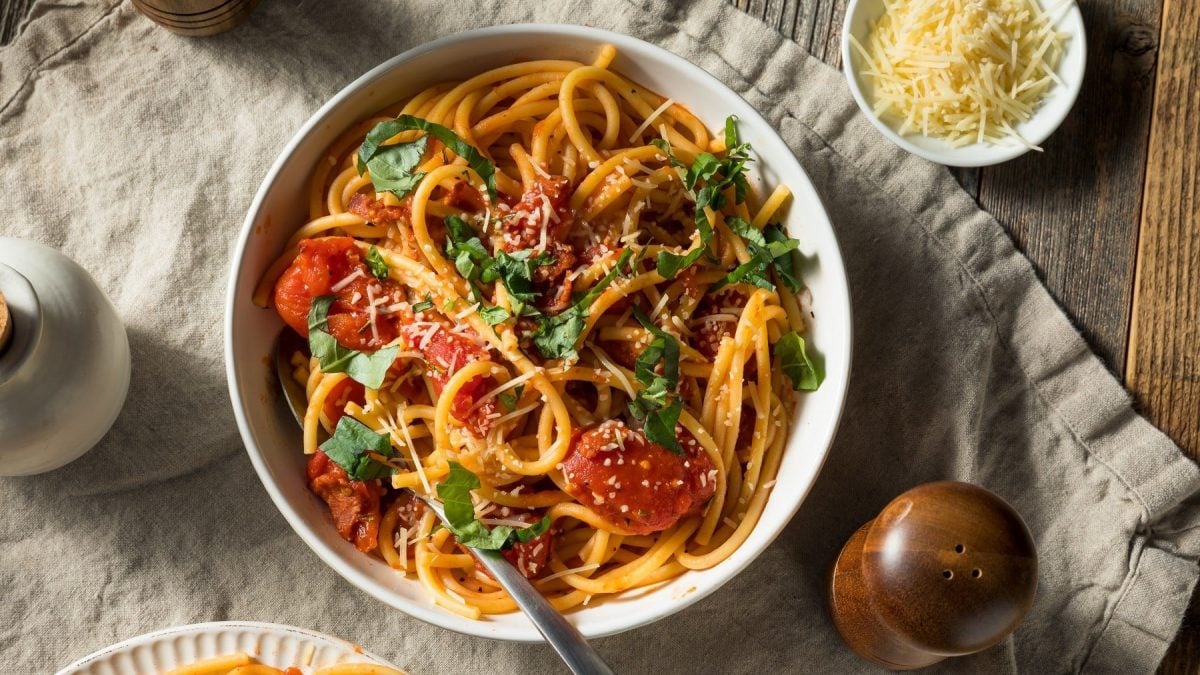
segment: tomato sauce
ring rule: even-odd
[[[690,433],[677,425],[677,435],[685,453],[676,455],[660,445],[650,442],[643,433],[631,430],[619,420],[610,420],[595,426],[576,430],[562,469],[568,493],[606,519],[621,528],[639,534],[658,532],[674,526],[682,517],[699,513],[716,489],[716,472],[711,462]]]

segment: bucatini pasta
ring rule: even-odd
[[[439,606],[469,617],[516,610],[512,601],[479,566],[467,547],[500,549],[560,610],[719,564],[743,542],[756,524],[775,482],[797,389],[816,389],[820,376],[805,350],[798,244],[778,223],[791,195],[784,185],[761,194],[747,180],[753,159],[731,116],[716,136],[681,103],[657,95],[609,68],[616,51],[606,46],[591,63],[545,59],[502,66],[463,81],[437,84],[350,130],[331,146],[312,174],[308,221],[299,228],[255,294],[309,341],[311,355],[294,354],[294,376],[309,394],[304,437],[310,487],[330,505],[334,525],[346,540],[422,583]],[[442,499],[450,520],[444,528],[408,489]]]

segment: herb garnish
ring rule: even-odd
[[[533,342],[544,358],[563,358],[574,359],[578,358],[575,346],[586,325],[586,317],[591,306],[595,301],[613,281],[632,256],[632,249],[626,248],[621,254],[612,270],[569,308],[554,316],[540,318],[533,336]]]
[[[770,290],[774,290],[775,286],[767,277],[768,268],[773,269],[779,281],[794,292],[798,292],[802,287],[802,283],[795,277],[797,240],[789,238],[778,225],[771,225],[761,231],[741,218],[732,217],[727,222],[731,230],[743,238],[750,253],[750,259],[733,270],[723,279],[712,287],[710,291],[728,284],[739,283],[746,283]]]
[[[512,393],[506,392],[498,394],[497,397],[504,408],[509,412],[513,412],[523,394],[524,388],[524,383],[516,386]]]
[[[370,248],[366,257],[366,263],[371,273],[380,280],[384,280],[388,279],[390,270],[389,266],[376,246],[372,245]]]
[[[392,447],[388,436],[377,433],[349,415],[343,415],[339,421],[332,436],[320,445],[320,449],[336,464],[346,471],[351,480],[364,481],[390,476],[392,472],[392,468],[371,458],[367,453],[372,452],[387,457],[392,456]]]
[[[322,372],[329,373],[344,372],[351,378],[371,389],[378,389],[382,384],[389,368],[394,361],[399,349],[398,345],[383,348],[369,354],[346,348],[339,344],[327,331],[329,309],[336,297],[332,295],[314,297],[308,317],[309,347],[313,356],[317,357]]]
[[[665,278],[672,279],[680,271],[694,264],[705,252],[713,237],[713,229],[704,207],[718,211],[726,205],[725,189],[733,186],[735,203],[744,202],[748,188],[748,183],[745,173],[745,166],[749,159],[750,144],[741,142],[736,126],[736,117],[728,116],[725,126],[725,156],[721,159],[706,151],[697,155],[691,167],[687,167],[674,156],[666,139],[655,139],[652,143],[666,154],[670,163],[674,166],[684,170],[683,182],[685,188],[695,201],[695,220],[700,239],[699,245],[684,255],[661,251],[657,258],[657,272]]]
[[[358,154],[357,167],[359,175],[370,169],[372,181],[377,192],[390,192],[399,198],[406,196],[418,185],[425,174],[414,172],[426,150],[429,136],[433,136],[458,156],[466,160],[468,164],[484,181],[489,196],[494,203],[497,196],[494,165],[477,150],[447,127],[410,115],[401,115],[396,118],[379,123],[367,134]],[[428,134],[413,141],[386,146],[380,145],[401,132],[420,129]]]
[[[546,253],[534,254],[531,250],[523,250],[510,253],[501,251],[493,258],[473,228],[459,217],[452,215],[445,219],[447,230],[446,254],[453,260],[457,270],[467,281],[475,298],[481,305],[480,316],[490,325],[496,325],[513,316],[537,314],[528,304],[538,296],[532,287],[535,267],[553,264],[556,258]],[[511,313],[500,307],[487,306],[477,283],[491,283],[501,281],[507,290],[512,309]]]
[[[412,312],[417,313],[427,311],[434,308],[434,303],[430,294],[427,293],[424,300],[412,305]]]
[[[781,337],[774,347],[775,355],[779,358],[782,370],[790,379],[795,390],[817,390],[825,375],[806,353],[805,340],[795,331],[791,331]]]
[[[456,462],[451,461],[449,474],[437,487],[437,493],[443,504],[446,520],[446,526],[461,545],[482,550],[501,550],[516,542],[527,542],[549,530],[550,523],[549,514],[527,528],[515,529],[508,526],[498,525],[490,529],[476,519],[470,492],[482,485],[477,476]]]
[[[680,344],[674,337],[662,330],[649,319],[639,307],[633,306],[633,315],[655,337],[635,361],[635,376],[643,388],[629,405],[630,412],[635,418],[644,422],[644,428],[647,438],[676,454],[683,454],[675,433],[675,427],[682,408],[682,400],[678,398]],[[656,372],[661,363],[662,374]]]

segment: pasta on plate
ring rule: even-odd
[[[296,667],[278,668],[263,664],[244,652],[203,659],[167,672],[165,675],[303,675],[303,669]],[[406,675],[402,670],[376,664],[348,662],[315,669],[312,675]]]
[[[610,69],[616,50],[605,46],[591,63],[544,59],[505,65],[463,81],[437,84],[351,129],[330,147],[310,178],[309,217],[257,288],[255,298],[308,340],[310,354],[294,354],[295,377],[308,391],[303,435],[309,487],[329,505],[334,526],[354,546],[421,582],[440,606],[469,617],[515,611],[516,605],[479,566],[468,547],[501,550],[562,611],[726,560],[753,529],[773,487],[798,390],[816,389],[821,375],[805,346],[807,294],[800,280],[801,255],[779,222],[791,195],[785,185],[762,191],[751,183],[752,151],[731,116],[715,135],[681,103],[665,99]],[[439,497],[447,510],[445,527],[408,489]]]

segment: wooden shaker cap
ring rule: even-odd
[[[4,296],[0,291],[0,353],[2,353],[7,346],[12,334],[12,326],[10,316]]]
[[[921,668],[948,657],[974,653],[1000,642],[1016,628],[1032,604],[1037,583],[1037,557],[1032,537],[1019,515],[1007,502],[985,489],[961,482],[938,482],[921,485],[900,495],[850,538],[836,562],[830,581],[830,606],[832,617],[847,644],[862,656],[893,669]]]

